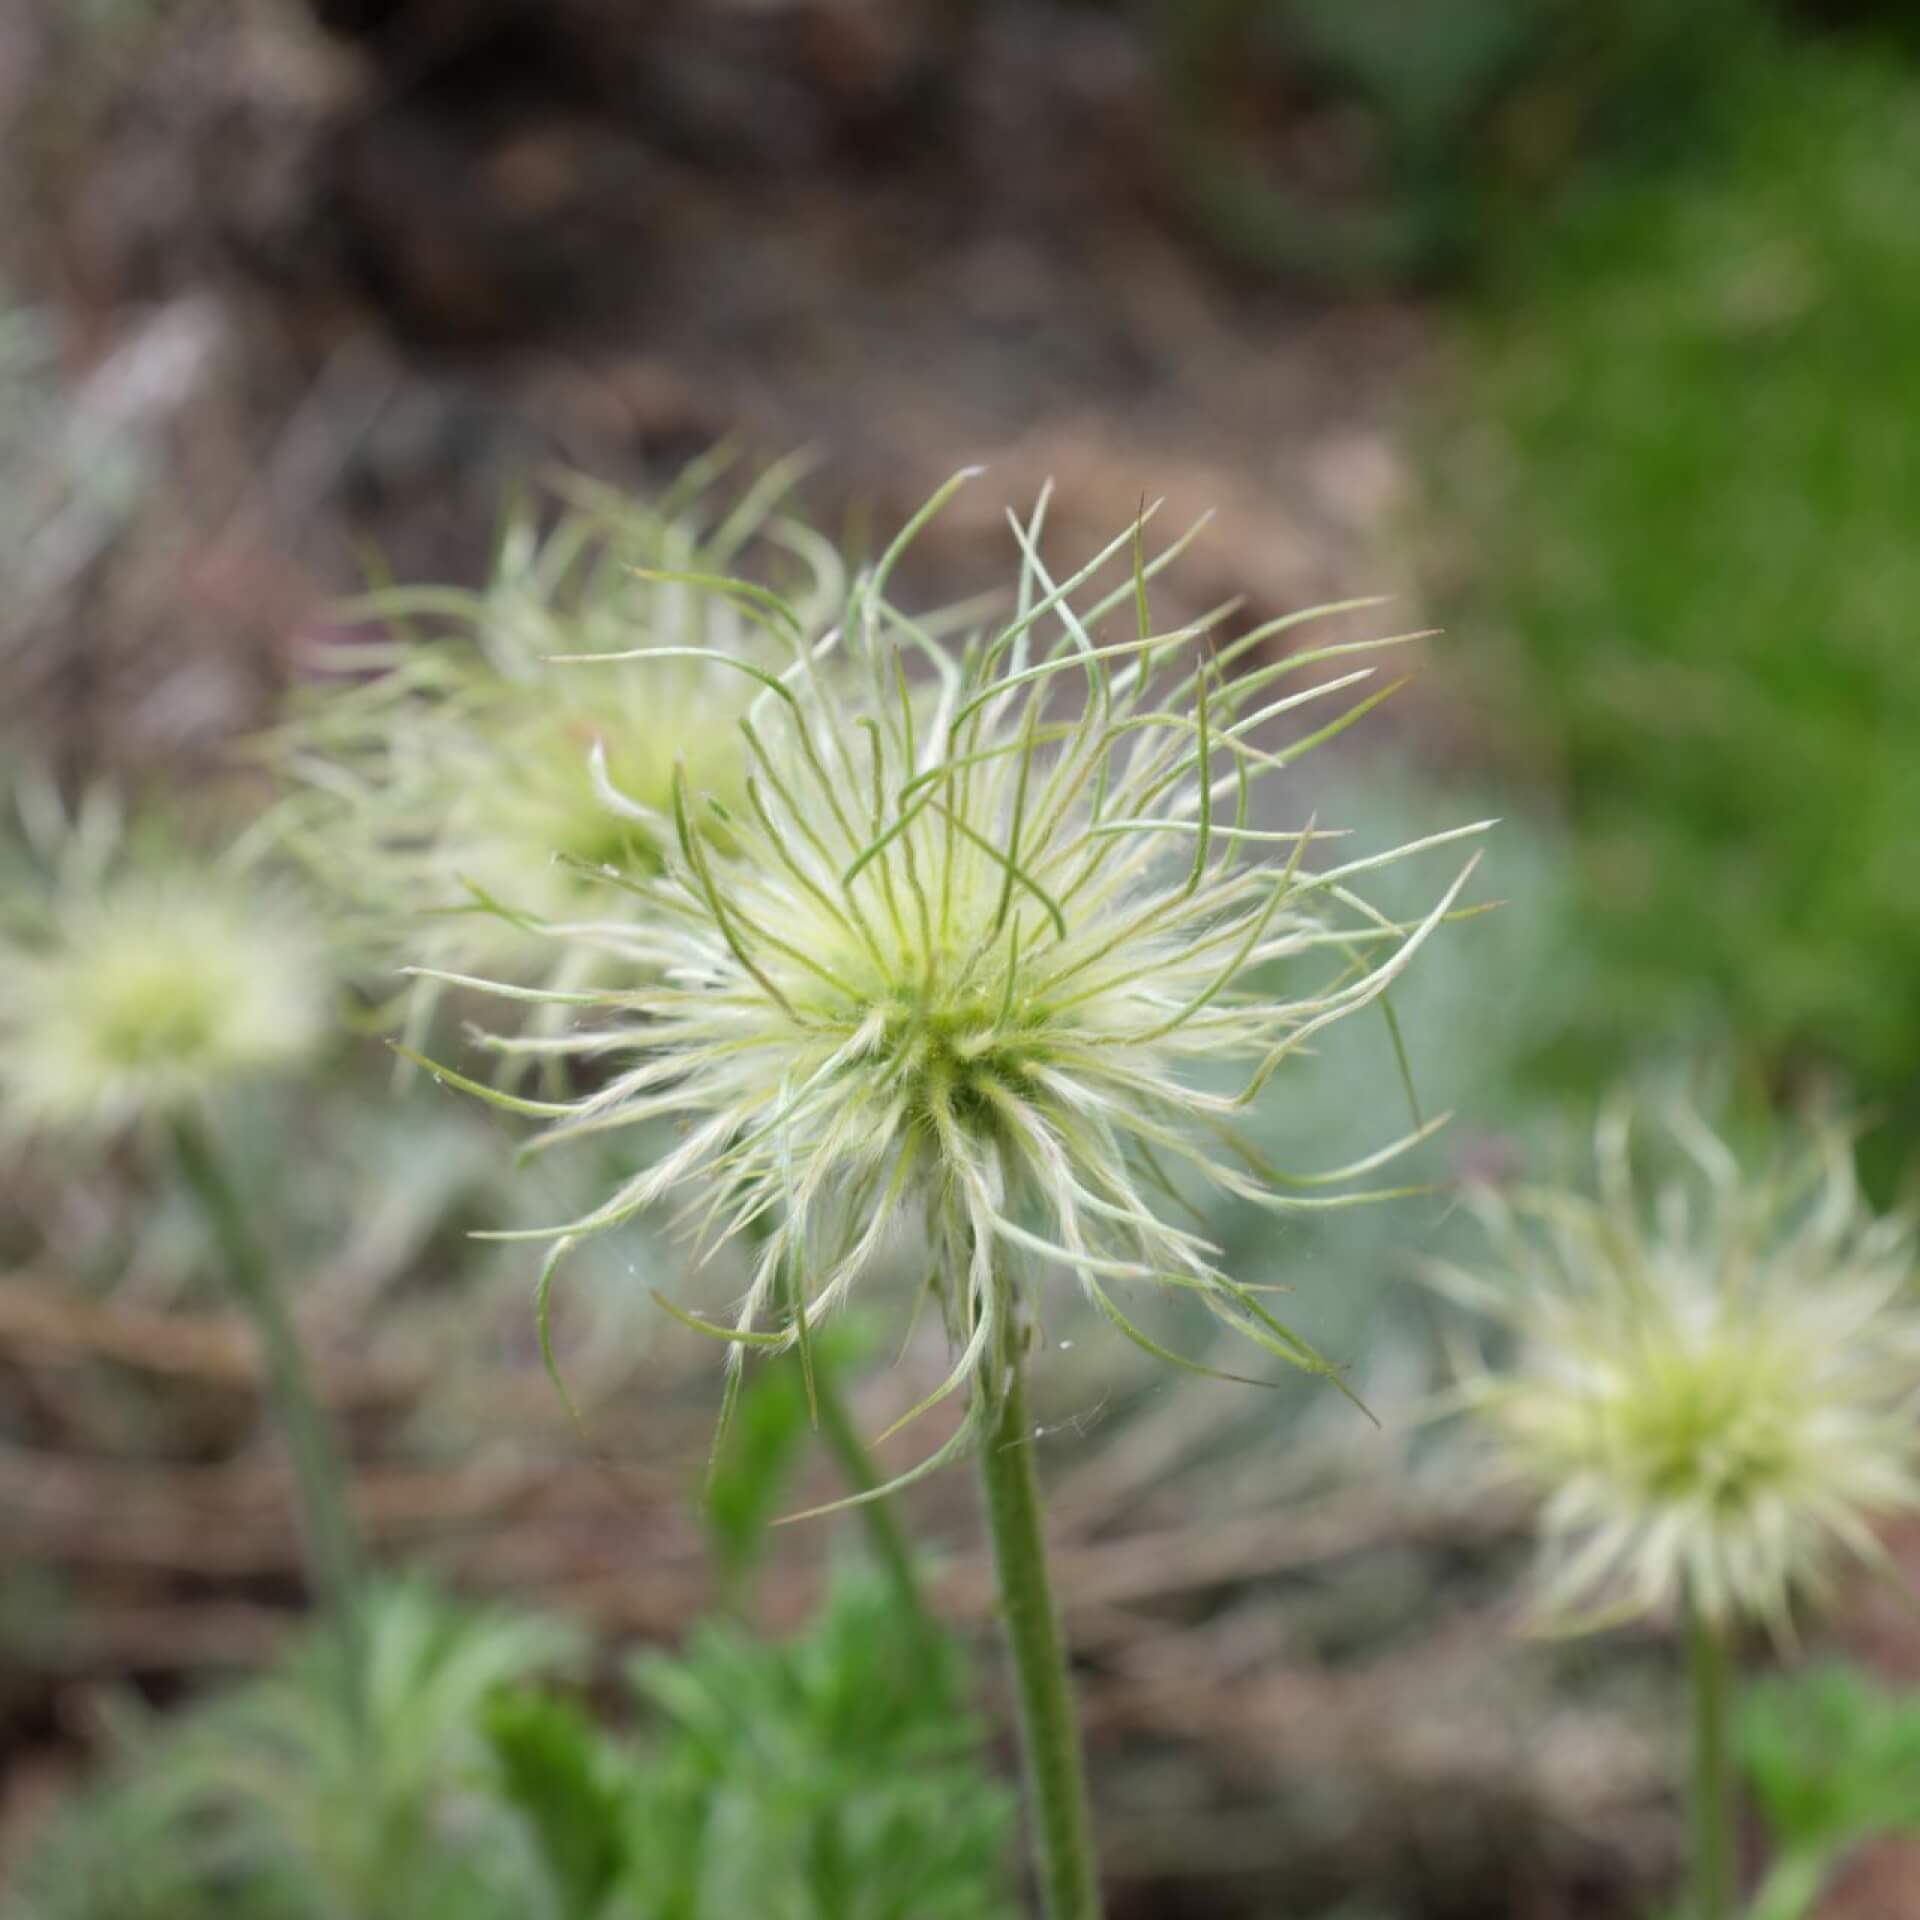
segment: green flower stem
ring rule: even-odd
[[[1051,1593],[1043,1528],[1043,1508],[1034,1469],[1021,1354],[1017,1344],[1005,1358],[1002,1393],[981,1452],[981,1476],[999,1583],[1002,1620],[1015,1671],[1034,1840],[1047,1920],[1100,1920],[1101,1900],[1067,1655]]]
[[[266,1366],[268,1391],[294,1470],[300,1502],[302,1530],[313,1584],[340,1633],[357,1709],[364,1675],[360,1604],[364,1575],[360,1546],[347,1504],[345,1473],[326,1418],[313,1391],[299,1335],[241,1199],[203,1122],[184,1116],[174,1123],[174,1145],[186,1180],[204,1214],[222,1256],[231,1293],[252,1322]]]
[[[1729,1730],[1733,1682],[1732,1652],[1725,1627],[1695,1615],[1689,1624],[1689,1662],[1693,1712],[1691,1819],[1692,1920],[1732,1920],[1735,1900],[1735,1824],[1734,1785],[1730,1762]]]
[[[1834,1863],[1826,1848],[1788,1851],[1772,1864],[1748,1911],[1748,1920],[1803,1920],[1814,1908]]]
[[[835,1367],[828,1356],[815,1346],[806,1357],[805,1375],[810,1407],[820,1434],[852,1493],[865,1496],[858,1508],[870,1551],[891,1585],[903,1614],[920,1632],[931,1633],[933,1617],[920,1582],[911,1548],[890,1497],[874,1497],[882,1482],[841,1396]],[[790,1314],[796,1310],[790,1273],[781,1274],[782,1297]]]
[[[851,1491],[868,1496],[858,1507],[871,1554],[891,1585],[898,1607],[919,1634],[932,1634],[933,1618],[924,1594],[909,1542],[890,1496],[872,1497],[882,1482],[841,1398],[834,1366],[817,1351],[812,1355],[812,1396],[818,1429]]]

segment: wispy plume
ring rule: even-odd
[[[1850,1140],[1837,1125],[1822,1125],[1771,1166],[1749,1170],[1690,1107],[1672,1103],[1641,1128],[1666,1155],[1660,1177],[1637,1177],[1629,1147],[1633,1108],[1618,1103],[1597,1130],[1595,1194],[1548,1188],[1477,1197],[1498,1263],[1484,1272],[1434,1266],[1435,1284],[1511,1329],[1512,1352],[1499,1366],[1467,1361],[1460,1392],[1481,1423],[1496,1475],[1540,1497],[1542,1622],[1565,1630],[1680,1609],[1716,1628],[1751,1620],[1788,1634],[1794,1597],[1823,1597],[1838,1566],[1878,1558],[1875,1524],[1917,1502],[1919,1479],[1920,1314],[1911,1295],[1916,1246],[1910,1221],[1874,1214],[1857,1188]]]
[[[698,663],[744,682],[738,790],[704,790],[692,765],[676,767],[658,864],[622,870],[604,916],[549,926],[558,951],[591,953],[592,987],[566,994],[499,983],[501,993],[566,1006],[579,1024],[547,1037],[496,1036],[493,1048],[612,1062],[603,1084],[573,1101],[534,1101],[459,1082],[548,1124],[537,1149],[672,1120],[678,1142],[584,1216],[554,1227],[552,1266],[573,1241],[671,1200],[703,1240],[751,1236],[754,1276],[731,1327],[683,1318],[743,1351],[806,1345],[889,1238],[917,1237],[956,1352],[952,1371],[921,1408],[969,1386],[969,1418],[927,1467],[971,1445],[1044,1275],[1066,1275],[1119,1331],[1157,1356],[1192,1368],[1137,1322],[1132,1297],[1157,1288],[1189,1293],[1256,1350],[1317,1372],[1336,1370],[1223,1267],[1188,1203],[1209,1187],[1282,1214],[1353,1203],[1350,1189],[1426,1127],[1351,1165],[1291,1177],[1261,1162],[1236,1123],[1287,1062],[1329,1027],[1375,1003],[1459,902],[1471,861],[1413,923],[1372,911],[1359,890],[1373,867],[1468,839],[1487,822],[1344,861],[1311,821],[1256,825],[1255,791],[1359,718],[1391,689],[1372,680],[1397,639],[1332,641],[1268,657],[1315,610],[1219,640],[1215,622],[1160,632],[1150,612],[1153,582],[1187,542],[1148,557],[1137,526],[1061,578],[1041,555],[1046,503],[1010,527],[1020,571],[1007,617],[951,646],[889,597],[897,561],[965,474],[923,508],[826,625],[761,586],[704,583],[777,641],[783,660],[702,647]],[[651,647],[572,666],[586,691],[613,673],[673,670]],[[651,827],[657,811],[594,756],[607,811]]]
[[[320,674],[268,745],[295,792],[274,825],[345,910],[356,942],[378,964],[405,958],[563,990],[581,984],[584,949],[554,946],[539,929],[607,899],[596,880],[655,872],[671,839],[674,767],[725,802],[743,795],[736,723],[754,690],[733,663],[783,659],[751,612],[695,583],[734,566],[748,548],[788,585],[796,619],[814,633],[824,628],[845,587],[836,551],[782,507],[801,465],[784,461],[729,497],[720,494],[726,461],[711,456],[651,503],[572,476],[560,479],[561,506],[528,504],[508,519],[483,587],[387,586],[342,609],[344,618],[386,628],[379,640],[329,643],[315,654]],[[413,1033],[418,1038],[435,992],[412,997]],[[559,663],[582,658],[605,663],[592,675]],[[631,804],[606,804],[610,782]]]

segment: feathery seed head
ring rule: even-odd
[[[673,781],[673,837],[656,870],[622,876],[628,910],[559,933],[562,947],[591,947],[603,990],[566,997],[604,1018],[553,1039],[492,1044],[618,1059],[614,1075],[574,1103],[504,1102],[554,1121],[539,1145],[672,1117],[684,1131],[676,1147],[560,1235],[601,1231],[672,1195],[705,1230],[758,1237],[755,1273],[734,1328],[712,1330],[742,1347],[802,1345],[897,1225],[924,1221],[928,1262],[959,1356],[939,1396],[971,1382],[989,1404],[1037,1275],[1063,1270],[1121,1331],[1168,1359],[1122,1302],[1144,1285],[1183,1288],[1269,1354],[1321,1371],[1326,1363],[1216,1263],[1217,1248],[1173,1213],[1196,1189],[1213,1188],[1277,1210],[1343,1204],[1310,1188],[1366,1172],[1386,1156],[1300,1181],[1276,1174],[1237,1139],[1235,1119],[1289,1055],[1381,994],[1458,898],[1463,872],[1416,925],[1369,910],[1352,883],[1392,855],[1328,862],[1311,824],[1260,826],[1259,790],[1380,697],[1340,700],[1373,672],[1366,655],[1392,641],[1346,642],[1264,660],[1257,650],[1295,622],[1279,620],[1216,647],[1208,628],[1154,633],[1148,588],[1185,541],[1147,562],[1135,528],[1058,581],[1040,554],[1045,498],[1029,524],[1012,523],[1023,561],[1011,617],[952,649],[887,598],[894,563],[956,479],[851,588],[837,622],[822,630],[759,588],[717,588],[753,608],[787,649],[781,663],[711,655],[746,683],[739,796],[703,791],[691,767]],[[1323,722],[1280,746],[1271,728],[1294,713]]]
[[[1503,1261],[1493,1276],[1436,1268],[1435,1284],[1508,1323],[1518,1339],[1509,1365],[1470,1369],[1462,1393],[1482,1421],[1500,1474],[1542,1496],[1542,1614],[1573,1627],[1683,1606],[1711,1620],[1758,1619],[1784,1635],[1794,1594],[1822,1595],[1837,1557],[1875,1555],[1872,1524],[1920,1497],[1920,1433],[1914,1422],[1920,1319],[1909,1299],[1915,1244],[1907,1221],[1874,1215],[1857,1194],[1850,1143],[1829,1125],[1784,1164],[1752,1178],[1691,1110],[1670,1113],[1663,1129],[1682,1169],[1647,1195],[1629,1167],[1627,1110],[1615,1110],[1599,1129],[1600,1198],[1551,1191],[1478,1199]]]
[[[330,984],[323,951],[291,900],[254,877],[169,856],[163,864],[121,862],[109,870],[73,861],[29,924],[0,941],[0,1111],[12,1133],[104,1134],[140,1117],[171,1112],[255,1078],[294,1068],[314,1052],[326,1032]]]
[[[671,833],[671,793],[676,760],[722,800],[740,798],[741,758],[733,726],[754,686],[725,662],[773,656],[767,637],[739,605],[674,577],[724,570],[751,540],[777,552],[806,575],[805,602],[826,606],[839,591],[838,559],[824,541],[774,510],[797,471],[791,461],[769,471],[730,512],[706,511],[703,497],[718,467],[706,462],[654,508],[578,479],[565,483],[572,504],[549,529],[528,512],[508,523],[488,584],[474,594],[441,587],[386,589],[348,611],[391,624],[391,642],[328,649],[327,665],[362,678],[303,704],[276,737],[276,754],[301,789],[284,836],[337,896],[357,910],[362,941],[375,951],[562,986],[575,983],[568,957],[528,927],[572,918],[591,897],[592,876],[652,872]],[[634,804],[611,808],[602,795],[609,781]],[[617,662],[589,675],[563,661]],[[435,916],[423,940],[420,916]]]

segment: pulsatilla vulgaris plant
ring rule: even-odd
[[[1163,1286],[1196,1296],[1251,1345],[1296,1366],[1333,1371],[1175,1215],[1182,1191],[1209,1186],[1278,1210],[1338,1203],[1235,1153],[1235,1120],[1293,1054],[1380,995],[1454,905],[1464,872],[1413,925],[1370,911],[1354,888],[1367,869],[1416,850],[1325,862],[1312,824],[1260,825],[1263,786],[1373,705],[1366,640],[1265,657],[1292,619],[1216,642],[1211,626],[1155,633],[1149,587],[1184,541],[1147,561],[1137,527],[1059,580],[1040,553],[1044,508],[1012,528],[1022,562],[1009,617],[951,649],[887,597],[895,563],[956,479],[851,586],[836,620],[816,635],[805,616],[759,586],[712,584],[785,650],[781,665],[714,650],[702,658],[749,681],[737,795],[707,793],[680,767],[665,817],[601,770],[605,804],[658,839],[659,869],[623,877],[620,911],[552,930],[560,943],[590,949],[601,988],[550,997],[590,1020],[576,1032],[497,1045],[617,1060],[605,1083],[572,1103],[496,1098],[552,1121],[541,1146],[672,1117],[680,1143],[558,1236],[542,1290],[567,1245],[671,1196],[707,1235],[752,1237],[759,1251],[735,1324],[714,1331],[744,1351],[806,1347],[891,1234],[921,1231],[957,1357],[923,1408],[964,1389],[966,1418],[916,1473],[973,1449],[980,1456],[1018,1674],[1050,1912],[1077,1918],[1098,1911],[1064,1668],[1045,1577],[1022,1375],[1044,1275],[1067,1275],[1124,1334],[1171,1359],[1122,1302],[1130,1291]],[[1288,719],[1333,714],[1279,744]],[[1201,1084],[1223,1067],[1239,1069],[1237,1088]],[[1382,1155],[1322,1178],[1362,1176]]]
[[[434,969],[555,990],[522,1001],[535,1037],[563,1031],[571,999],[606,960],[592,941],[548,937],[585,913],[600,919],[643,912],[642,900],[608,885],[657,874],[671,830],[676,765],[721,807],[743,805],[745,760],[737,725],[757,686],[740,663],[776,670],[789,656],[752,609],[701,584],[745,558],[785,586],[799,631],[816,638],[845,591],[840,556],[786,507],[801,462],[778,461],[742,490],[724,492],[729,457],[719,450],[692,464],[659,500],[636,498],[576,475],[558,478],[559,511],[528,503],[506,520],[488,579],[478,591],[440,585],[387,587],[342,610],[345,619],[384,624],[384,638],[322,647],[316,676],[266,746],[292,789],[267,830],[316,876],[361,958],[427,960]],[[872,1485],[871,1471],[824,1372],[809,1380],[822,1431],[857,1484]],[[910,1586],[911,1563],[888,1509],[871,1504],[863,1514],[877,1547]],[[419,977],[404,999],[404,1038],[418,1044],[433,1015],[442,981]],[[608,804],[609,785],[638,804]],[[600,662],[590,675],[567,662]]]
[[[26,778],[16,790],[20,822],[40,883],[14,889],[0,941],[0,1128],[16,1139],[99,1143],[128,1130],[166,1141],[203,1215],[236,1303],[252,1321],[300,1487],[304,1528],[316,1586],[329,1597],[350,1640],[360,1559],[331,1436],[313,1395],[295,1326],[250,1219],[250,1205],[227,1173],[212,1116],[249,1083],[291,1075],[311,1063],[328,1036],[334,986],[331,949],[292,888],[229,852],[209,857],[125,829],[119,804],[101,789],[69,811],[49,782]]]
[[[1513,1349],[1500,1367],[1469,1364],[1460,1391],[1484,1432],[1498,1476],[1541,1497],[1543,1619],[1567,1631],[1641,1615],[1684,1616],[1690,1634],[1696,1709],[1696,1908],[1710,1920],[1730,1910],[1733,1874],[1726,1735],[1733,1637],[1744,1623],[1789,1636],[1793,1605],[1827,1597],[1837,1566],[1880,1558],[1874,1524],[1920,1503],[1920,1311],[1913,1305],[1914,1233],[1904,1218],[1875,1215],[1857,1191],[1850,1141],[1828,1124],[1760,1174],[1749,1173],[1692,1108],[1676,1103],[1658,1116],[1669,1172],[1653,1183],[1636,1177],[1630,1151],[1631,1105],[1610,1108],[1597,1133],[1597,1195],[1550,1189],[1477,1197],[1501,1264],[1487,1274],[1435,1266],[1436,1285],[1509,1326]]]

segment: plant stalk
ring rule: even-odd
[[[815,1424],[851,1493],[872,1496],[883,1483],[840,1395],[836,1366],[816,1347],[805,1359],[796,1353],[793,1364],[801,1367]],[[861,1501],[858,1510],[869,1549],[894,1592],[897,1605],[919,1635],[931,1634],[934,1625],[908,1540],[891,1499],[869,1497]],[[791,1271],[785,1268],[780,1277],[781,1295],[789,1313],[800,1312]]]
[[[1100,1920],[1102,1906],[1066,1650],[1051,1593],[1043,1526],[1043,1508],[1034,1467],[1021,1354],[1016,1337],[1005,1357],[1001,1395],[982,1447],[981,1476],[998,1578],[1002,1622],[1015,1671],[1033,1840],[1047,1920]]]
[[[1693,1714],[1691,1776],[1692,1920],[1732,1920],[1735,1898],[1735,1803],[1729,1736],[1733,1683],[1732,1655],[1726,1628],[1695,1613],[1688,1624],[1689,1666]]]
[[[891,1497],[868,1498],[858,1507],[869,1550],[893,1590],[897,1606],[918,1635],[931,1635],[934,1621],[922,1588],[911,1548]],[[819,1431],[850,1490],[871,1496],[882,1482],[841,1397],[835,1367],[816,1351],[812,1372],[813,1405]]]
[[[180,1117],[174,1124],[174,1144],[183,1173],[219,1248],[230,1293],[252,1323],[266,1369],[268,1395],[290,1457],[298,1493],[301,1528],[312,1584],[339,1633],[356,1712],[363,1696],[364,1668],[360,1606],[365,1577],[360,1545],[347,1502],[345,1473],[330,1426],[313,1390],[299,1334],[235,1183],[230,1179],[206,1125],[195,1117]]]
[[[1813,1911],[1833,1865],[1833,1857],[1825,1848],[1790,1850],[1772,1863],[1748,1910],[1748,1920],[1800,1920]]]

